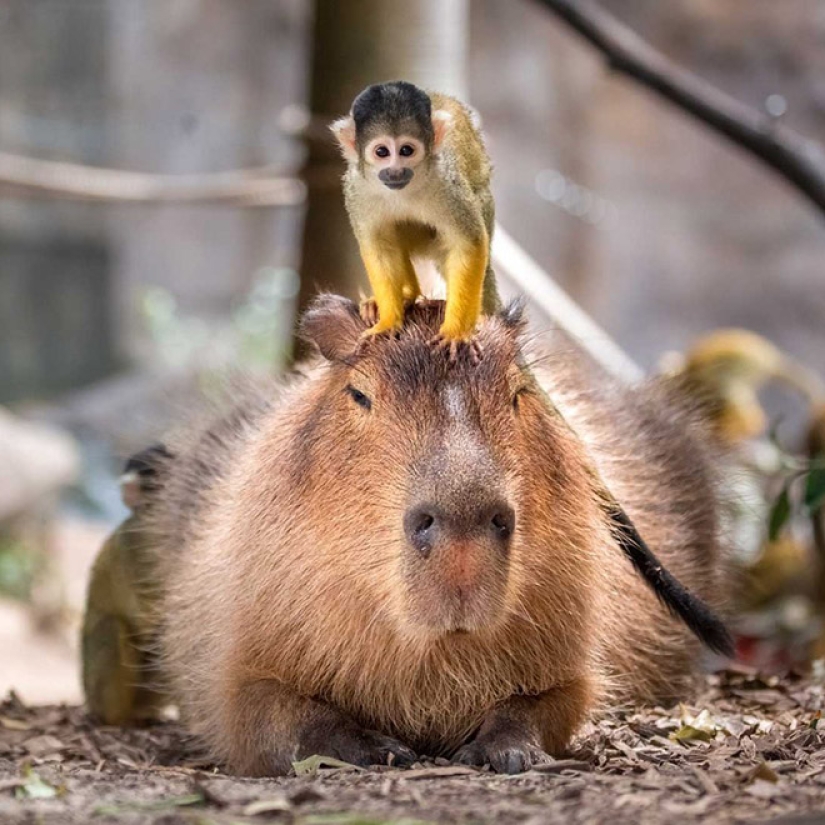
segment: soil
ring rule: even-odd
[[[709,676],[698,698],[689,705],[618,712],[586,727],[565,759],[552,761],[522,776],[501,776],[448,763],[424,761],[410,769],[297,766],[304,774],[272,779],[234,778],[197,759],[180,727],[170,722],[131,730],[95,726],[78,707],[56,706],[26,707],[13,693],[0,707],[0,822],[9,825],[20,823],[128,823],[132,825],[223,825],[277,823],[315,825],[442,822],[563,823],[764,823],[825,824],[825,721],[821,717],[825,690],[822,683],[796,676],[763,678],[739,671]]]

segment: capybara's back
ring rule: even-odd
[[[318,752],[360,764],[412,761],[416,754],[443,755],[505,771],[524,770],[543,752],[560,753],[584,718],[607,702],[678,696],[686,689],[699,649],[693,637],[663,609],[618,548],[596,487],[600,475],[671,572],[711,605],[719,600],[720,545],[714,469],[700,432],[656,390],[622,391],[575,369],[568,352],[544,351],[539,363],[521,349],[522,320],[514,309],[482,321],[477,339],[484,355],[478,364],[431,347],[443,308],[437,301],[415,306],[398,338],[377,338],[358,348],[365,326],[352,302],[326,295],[304,318],[304,330],[323,357],[287,385],[238,404],[229,417],[169,445],[176,457],[152,511],[152,527],[164,570],[162,650],[166,676],[188,726],[231,771],[256,774],[284,773],[295,760]]]

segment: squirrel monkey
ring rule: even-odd
[[[370,282],[378,318],[365,337],[396,330],[403,324],[405,307],[422,295],[412,262],[413,257],[433,260],[447,285],[445,316],[434,343],[449,347],[452,358],[460,347],[467,343],[476,358],[479,350],[470,341],[481,312],[492,314],[500,305],[490,261],[490,245],[494,219],[494,204],[490,188],[491,165],[472,112],[454,97],[425,91],[408,82],[399,81],[369,86],[355,98],[350,114],[330,125],[347,162],[344,184],[345,203]]]
[[[683,354],[667,354],[660,364],[666,377],[697,401],[709,422],[723,441],[733,444],[761,435],[767,427],[767,417],[756,393],[769,381],[780,381],[797,390],[809,400],[825,397],[825,387],[817,375],[796,362],[763,337],[749,330],[732,328],[715,330],[702,336]]]
[[[140,519],[149,505],[147,499],[158,487],[158,472],[171,456],[163,445],[155,445],[133,456],[127,461],[121,480],[121,496],[132,513],[107,540],[96,558],[89,583],[82,632],[82,670],[84,691],[89,712],[106,724],[124,725],[156,717],[165,703],[164,696],[150,687],[157,679],[152,647],[156,624],[155,607],[157,588],[152,585],[155,575],[151,548],[147,546]]]

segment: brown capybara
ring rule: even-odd
[[[661,559],[682,582],[713,605],[722,589],[715,471],[700,433],[655,390],[617,388],[571,367],[570,351],[544,351],[540,363],[521,345],[523,323],[517,308],[482,320],[477,335],[484,357],[478,365],[428,346],[444,313],[442,303],[416,304],[398,337],[378,337],[358,348],[366,326],[353,302],[326,295],[304,316],[303,331],[323,356],[286,387],[241,399],[227,418],[169,443],[176,457],[152,511],[154,542],[163,563],[162,656],[171,691],[190,730],[229,771],[253,775],[283,774],[294,761],[319,753],[361,765],[411,762],[417,754],[440,755],[509,772],[525,770],[545,753],[560,754],[584,719],[607,703],[679,696],[689,685],[699,645],[682,625],[670,617],[619,550],[593,488],[592,462]],[[537,387],[539,379],[578,437],[554,413]]]

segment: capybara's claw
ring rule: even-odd
[[[483,356],[483,350],[481,346],[474,338],[466,339],[448,337],[440,333],[430,340],[430,344],[438,349],[444,349],[448,350],[450,363],[456,363],[462,352],[466,352],[472,364],[475,365],[481,361]]]
[[[453,757],[453,761],[472,766],[481,766],[489,764],[495,773],[516,774],[528,771],[535,765],[547,760],[547,755],[530,743],[522,740],[517,736],[497,735],[481,736],[459,749]]]

